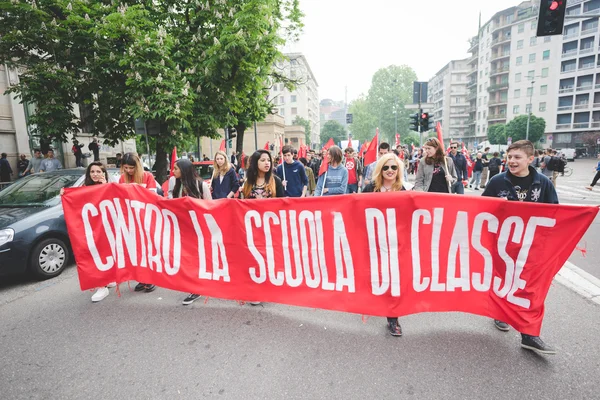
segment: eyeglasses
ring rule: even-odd
[[[398,167],[397,165],[388,166],[386,165],[382,167],[382,171],[387,171],[391,168],[394,172],[395,171],[399,168]]]
[[[449,148],[453,149],[457,149],[457,147],[456,146],[452,146]]]

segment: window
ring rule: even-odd
[[[526,107],[526,113],[530,113],[531,111],[531,104],[527,104]]]
[[[517,73],[516,75],[515,73],[515,82],[521,82],[522,76],[522,74],[521,73]]]
[[[549,73],[549,68],[543,68],[542,71],[541,75],[543,78],[548,77]]]
[[[514,15],[507,15],[506,18],[506,24],[508,24],[512,23],[513,19],[514,19]]]
[[[529,87],[528,89],[527,87],[527,96],[529,97],[533,95],[533,88]]]
[[[541,86],[540,87],[540,95],[546,95],[547,93],[548,87],[547,85],[543,85]]]
[[[285,90],[285,86],[282,82],[282,84],[280,84],[280,91],[284,91]]]
[[[530,81],[531,80],[533,79],[535,75],[535,71],[533,70],[532,70],[528,71],[528,73],[527,77]]]
[[[543,53],[543,60],[549,60],[550,56],[550,50],[545,50]]]
[[[482,91],[482,85],[479,85],[479,93],[483,92]]]
[[[289,100],[293,103],[296,103],[297,101],[297,96],[295,95],[291,95],[291,100]]]
[[[520,98],[520,89],[515,89],[514,92],[514,96],[512,96],[516,99]]]
[[[479,77],[482,78],[483,76],[483,71],[479,71]]]
[[[536,44],[536,36],[534,36],[530,38],[530,46],[535,46]]]
[[[292,107],[291,110],[291,114],[293,115],[297,115],[298,111],[299,110],[295,107]]]
[[[517,66],[522,65],[522,56],[518,56],[516,59],[516,64]]]
[[[524,42],[523,40],[519,40],[517,43],[517,49],[522,49],[523,47]]]
[[[535,63],[536,58],[536,54],[534,53],[533,53],[529,55],[529,63]]]
[[[478,112],[477,115],[477,120],[480,120],[481,118],[481,112]]]
[[[489,75],[489,70],[486,66],[485,73],[486,76]]]
[[[537,21],[535,20],[533,21],[532,21],[531,25],[531,29],[534,30],[538,29],[537,28],[537,23],[536,23]]]
[[[540,102],[539,105],[539,111],[541,112],[545,112],[546,110],[546,102]]]
[[[514,107],[513,105],[513,114],[519,114],[520,111],[519,110],[520,106],[519,108],[519,105],[515,105]]]
[[[524,23],[520,23],[518,26],[518,33],[523,33],[524,31]]]
[[[550,36],[546,36],[544,39],[544,43],[547,43],[551,41],[551,37]]]
[[[279,115],[284,116],[285,116],[285,110],[284,108],[280,108],[279,111]]]
[[[285,104],[285,101],[284,96],[279,96],[279,104]]]

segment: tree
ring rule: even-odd
[[[353,138],[362,141],[370,141],[374,136],[378,121],[375,115],[373,114],[365,97],[363,95],[349,104],[349,111],[353,116],[353,122],[350,126],[350,130],[352,133]]]
[[[496,124],[488,126],[487,136],[490,144],[497,144],[504,145],[507,143],[506,134],[506,124]]]
[[[348,139],[347,133],[345,127],[338,122],[334,120],[330,120],[325,123],[321,129],[320,135],[320,139],[321,143],[325,144],[331,137],[336,144],[340,142]]]
[[[27,2],[17,0],[2,3],[0,32],[0,62],[22,71],[19,84],[9,89],[25,102],[36,106],[30,121],[35,133],[63,141],[79,133],[78,115],[74,112],[74,104],[86,108],[93,120],[92,133],[101,135],[108,144],[134,136],[134,118],[146,121],[156,133],[157,177],[160,181],[166,175],[166,154],[185,136],[216,136],[216,130],[228,125],[244,127],[252,121],[263,119],[270,108],[267,99],[269,84],[275,62],[282,57],[279,49],[287,39],[295,39],[302,26],[298,0],[234,0],[210,2],[161,0],[125,0],[121,2],[74,0]],[[237,129],[242,139],[244,130]]]
[[[310,136],[311,132],[311,122],[305,119],[300,116],[296,116],[296,117],[293,122],[293,125],[299,125],[304,127],[305,129],[305,144],[307,145],[311,144]]]
[[[528,115],[522,115],[513,119],[506,125],[505,132],[506,138],[510,137],[513,142],[520,140],[524,140],[526,136]],[[534,143],[538,142],[542,137],[544,135],[546,123],[544,119],[531,115],[529,129],[529,140]]]

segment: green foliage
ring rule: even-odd
[[[80,132],[73,104],[83,104],[90,109],[94,120],[92,133],[103,135],[103,142],[116,142],[133,136],[133,118],[144,119],[158,128],[160,134],[156,137],[157,171],[166,170],[166,154],[173,146],[197,136],[216,136],[216,130],[227,125],[247,124],[251,121],[262,120],[271,109],[267,97],[275,62],[283,56],[279,50],[288,38],[295,39],[302,27],[298,0],[231,0],[214,2],[158,0],[91,1],[87,0],[41,0],[37,2],[2,1],[0,32],[0,62],[21,70],[20,83],[9,89],[25,102],[35,105],[35,112],[31,119],[37,133],[64,141]]]
[[[300,116],[296,116],[296,117],[293,122],[293,125],[299,125],[304,127],[305,129],[305,144],[307,145],[311,144],[310,136],[311,132],[311,122],[305,119]]]
[[[528,115],[521,115],[509,122],[506,126],[506,138],[511,137],[513,142],[520,140],[524,140],[526,137],[527,123]],[[529,130],[529,140],[534,143],[538,142],[542,137],[544,135],[546,123],[544,119],[531,115]]]
[[[373,75],[371,87],[366,97],[359,98],[350,104],[350,111],[353,115],[353,123],[351,127],[352,136],[363,140],[371,140],[375,133],[376,128],[379,127],[382,140],[391,142],[395,140],[396,112],[397,114],[397,131],[404,138],[409,131],[409,115],[411,111],[405,109],[404,106],[412,103],[413,82],[417,80],[416,73],[410,67],[393,65],[379,70]]]
[[[321,129],[320,136],[320,140],[322,144],[324,144],[329,141],[330,138],[332,138],[336,144],[343,140],[347,140],[348,136],[345,127],[338,122],[334,120],[330,120],[325,123]]]
[[[506,128],[506,124],[496,124],[488,126],[487,136],[490,144],[501,145],[507,145]]]

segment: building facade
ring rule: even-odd
[[[270,96],[273,100],[274,110],[284,118],[285,125],[292,126],[296,117],[301,117],[310,122],[311,130],[311,143],[319,143],[320,133],[320,121],[318,87],[318,83],[307,61],[305,56],[300,53],[289,53],[285,55],[285,60],[277,63],[275,67],[278,73],[282,74],[290,79],[299,81],[295,89],[290,92],[283,83],[275,82],[272,86]]]
[[[444,138],[452,138],[458,140],[465,140],[468,129],[469,109],[470,105],[468,100],[467,81],[467,77],[470,71],[468,63],[469,59],[451,61],[438,72],[428,83],[428,103],[432,103],[434,107],[430,113],[433,117],[434,123],[440,122],[444,133]]]

